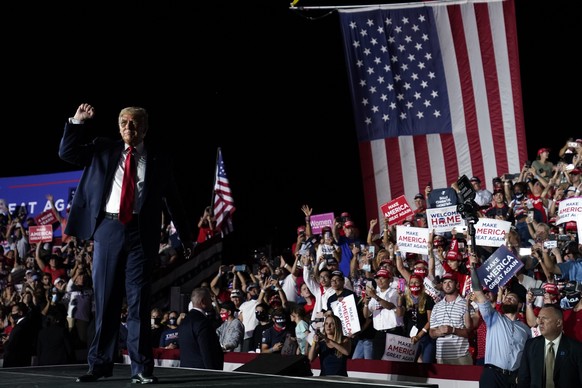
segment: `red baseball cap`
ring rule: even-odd
[[[354,223],[350,220],[349,220],[344,223],[344,227],[349,228],[353,227],[354,225]]]
[[[379,269],[374,276],[376,278],[380,277],[389,279],[390,278],[392,277],[392,273],[389,270],[385,269]]]
[[[559,295],[559,290],[556,284],[550,283],[545,283],[542,287],[545,291],[547,293],[555,295]]]

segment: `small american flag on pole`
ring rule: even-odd
[[[229,181],[227,177],[221,150],[219,147],[218,152],[215,176],[213,213],[216,219],[216,226],[224,236],[233,230],[232,225],[232,214],[235,210],[234,202],[231,191]]]
[[[380,205],[403,194],[409,202],[431,182],[434,189],[448,187],[463,175],[480,177],[485,186],[492,191],[492,179],[503,174],[519,172],[527,158],[527,153],[522,104],[514,0],[467,1],[435,1],[339,10],[354,110],[355,124],[359,145],[367,214],[369,218],[381,217]]]

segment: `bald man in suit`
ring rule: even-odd
[[[540,311],[537,318],[541,335],[530,339],[526,343],[522,356],[518,376],[518,388],[566,388],[582,386],[582,343],[563,334],[563,314],[559,306],[555,304],[546,304]],[[555,360],[553,368],[553,386],[546,384],[545,359],[550,340],[555,346]]]
[[[224,355],[216,330],[213,319],[206,314],[209,313],[214,315],[215,311],[212,305],[211,293],[210,289],[203,287],[192,290],[191,299],[193,309],[189,311],[178,327],[178,339],[180,351],[180,367],[184,367],[219,370],[223,370],[224,362]]]

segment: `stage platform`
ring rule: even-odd
[[[188,387],[223,387],[282,388],[315,387],[320,388],[345,387],[379,386],[392,388],[431,387],[439,387],[435,384],[424,384],[400,382],[389,382],[377,380],[347,377],[326,377],[322,376],[304,377],[298,377],[231,371],[213,371],[196,369],[169,367],[155,367],[155,375],[160,379],[157,385],[169,388]],[[87,365],[76,364],[72,365],[24,367],[20,368],[0,368],[0,387],[14,388],[35,387],[43,388],[48,387],[70,388],[91,387],[101,387],[116,388],[138,386],[138,384],[132,384],[130,378],[131,371],[129,365],[123,364],[115,365],[112,377],[102,379],[94,383],[76,383],[75,378],[87,372]]]

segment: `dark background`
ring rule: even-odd
[[[229,262],[246,262],[254,249],[270,245],[272,254],[279,254],[294,241],[296,227],[304,222],[301,206],[308,203],[317,213],[349,211],[359,228],[368,227],[364,211],[362,181],[338,16],[333,10],[298,11],[289,9],[289,1],[261,0],[250,2],[180,2],[176,1],[124,2],[112,6],[93,1],[6,5],[2,13],[3,71],[1,111],[2,115],[2,176],[34,175],[79,169],[58,159],[57,150],[64,123],[83,101],[96,107],[95,135],[118,137],[116,121],[121,107],[139,104],[150,111],[150,138],[166,143],[175,152],[178,175],[194,227],[203,210],[211,201],[217,148],[221,146],[237,209],[234,215],[234,232],[227,240]],[[551,7],[524,0],[516,0],[523,98],[527,136],[528,156],[534,160],[538,147],[551,146],[550,160],[557,161],[557,152],[569,137],[582,137],[577,123],[578,99],[568,99],[578,91],[577,62],[569,58],[577,44],[578,14],[567,1],[552,2]],[[297,6],[358,4],[345,1],[326,2],[300,1]]]

